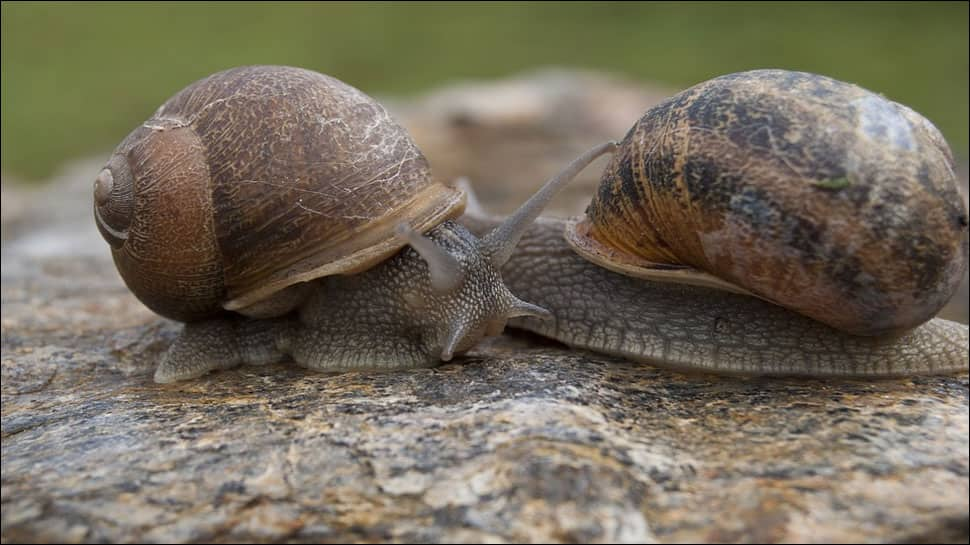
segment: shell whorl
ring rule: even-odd
[[[94,210],[97,226],[103,237],[114,249],[122,246],[128,237],[128,230],[131,224],[134,203],[133,186],[130,169],[123,157],[114,156],[96,178],[94,188]]]
[[[812,74],[774,70],[759,70],[720,77],[697,85],[649,110],[631,130],[603,175],[601,186],[572,237],[589,239],[614,255],[601,255],[602,261],[618,260],[646,271],[687,266],[706,272],[759,296],[853,334],[874,335],[909,329],[933,316],[953,294],[968,264],[967,212],[957,190],[950,152],[936,127],[914,111],[851,84]]]

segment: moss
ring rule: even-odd
[[[850,180],[846,177],[841,177],[832,179],[814,181],[813,185],[821,189],[832,190],[840,190],[849,187],[851,184]]]

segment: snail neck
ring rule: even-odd
[[[527,315],[541,317],[549,315],[543,309],[518,299],[506,287],[498,271],[479,249],[480,241],[463,226],[447,220],[429,232],[426,240],[438,250],[406,248],[378,266],[357,275],[327,277],[315,281],[314,293],[300,309],[301,328],[290,341],[292,357],[300,364],[318,369],[342,369],[370,367],[400,368],[433,365],[473,346],[485,336],[499,334],[509,318]],[[456,282],[446,282],[433,275],[436,257],[430,263],[426,258],[429,251],[447,253],[455,270],[450,271],[461,279]]]

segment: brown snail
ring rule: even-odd
[[[814,74],[774,70],[760,70],[718,77],[682,92],[646,112],[620,143],[583,218],[568,222],[543,219],[523,236],[522,249],[501,272],[512,291],[551,310],[557,321],[545,323],[527,319],[515,324],[576,346],[673,367],[727,372],[820,375],[893,375],[967,370],[968,334],[965,325],[932,318],[954,293],[966,270],[968,255],[968,215],[958,192],[949,148],[935,126],[914,111],[856,86]],[[541,284],[535,279],[553,277],[560,280]]]
[[[425,157],[382,106],[353,87],[322,74],[292,67],[254,66],[228,70],[197,81],[173,96],[118,146],[94,183],[94,212],[99,230],[111,246],[117,269],[133,293],[147,306],[163,316],[188,323],[155,372],[156,381],[169,382],[244,363],[261,364],[291,357],[299,364],[316,369],[399,368],[434,364],[474,345],[483,335],[501,332],[508,318],[523,315],[548,316],[546,310],[518,299],[503,285],[497,269],[507,261],[525,226],[537,216],[555,188],[614,145],[594,149],[490,234],[479,239],[451,219],[465,207],[462,192],[433,182]]]
[[[424,157],[379,105],[352,88],[314,72],[282,67],[249,67],[216,74],[181,90],[120,145],[95,183],[95,214],[123,277],[138,297],[158,313],[189,322],[155,373],[162,383],[197,376],[213,369],[293,358],[298,364],[317,369],[396,368],[434,364],[474,345],[483,335],[500,333],[508,317],[527,316],[522,326],[578,346],[662,364],[734,372],[798,374],[901,374],[966,369],[967,327],[936,319],[910,330],[919,320],[876,326],[905,332],[873,337],[852,336],[763,300],[784,301],[729,274],[727,281],[683,269],[690,259],[652,266],[646,280],[618,274],[577,256],[563,240],[563,222],[544,218],[530,226],[557,188],[613,145],[605,144],[583,155],[506,220],[469,215],[462,221],[485,234],[479,239],[448,218],[461,213],[462,193],[431,182]],[[766,93],[791,106],[816,101],[821,112],[858,88],[823,78],[786,72],[757,72],[723,78],[723,86],[696,87],[650,111],[628,135],[584,221],[570,228],[570,239],[614,268],[629,272],[630,256],[615,260],[597,210],[626,208],[630,201],[609,201],[610,195],[631,196],[626,170],[668,168],[664,182],[676,190],[696,132],[731,129],[730,115],[759,112],[760,98],[731,112],[723,108],[736,99],[731,86],[764,85],[791,80],[789,88]],[[863,132],[906,140],[918,153],[942,156],[927,165],[944,198],[954,191],[947,147],[933,126],[915,114],[862,90]],[[943,208],[949,217],[932,225],[963,224],[940,259],[917,262],[918,277],[963,273],[967,258],[966,212],[935,203],[917,213],[931,215]],[[812,190],[853,195],[846,187],[863,187],[858,170],[812,167],[832,158],[821,148],[793,166],[826,172]],[[774,134],[777,118],[745,117],[753,139],[767,128],[769,148],[780,143],[811,149],[814,141],[784,141],[788,133]],[[667,122],[689,104],[713,104],[684,115],[689,138],[648,140],[636,127],[655,125],[661,136],[685,128]],[[930,303],[919,300],[920,314],[947,298],[948,279],[934,279]],[[634,140],[655,148],[678,142],[685,147],[635,159]],[[845,127],[835,127],[835,133],[805,129],[802,136],[846,144]],[[894,163],[872,165],[876,185],[903,171]],[[711,155],[705,172],[704,183],[718,179],[717,154]],[[650,236],[662,248],[677,241],[634,232],[634,241]],[[741,141],[736,151],[745,154],[761,141]],[[937,243],[936,235],[919,234],[918,244]],[[156,203],[172,188],[179,190],[172,202]],[[905,297],[900,299],[901,315],[910,314]],[[196,264],[194,255],[215,256]],[[659,268],[662,282],[649,280]]]
[[[828,78],[796,72],[761,70],[719,77],[687,90],[648,112],[629,133],[608,168],[584,220],[576,224],[569,239],[586,256],[602,264],[649,277],[660,270],[704,282],[707,275],[853,334],[876,335],[909,329],[935,315],[953,295],[967,265],[967,215],[958,192],[949,149],[937,129],[918,113],[855,86]],[[690,268],[670,272],[671,264]],[[694,273],[707,270],[715,276]]]

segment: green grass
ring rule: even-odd
[[[109,3],[4,3],[2,14],[2,171],[37,180],[51,174],[61,162],[76,156],[109,150],[174,92],[194,80],[230,66],[265,63],[299,65],[333,75],[371,94],[412,94],[458,79],[501,77],[536,66],[555,65],[601,69],[681,87],[724,73],[759,67],[776,67],[812,71],[857,83],[913,107],[939,126],[959,156],[968,155],[968,3],[609,3],[605,2],[444,4],[243,3],[139,4]]]

